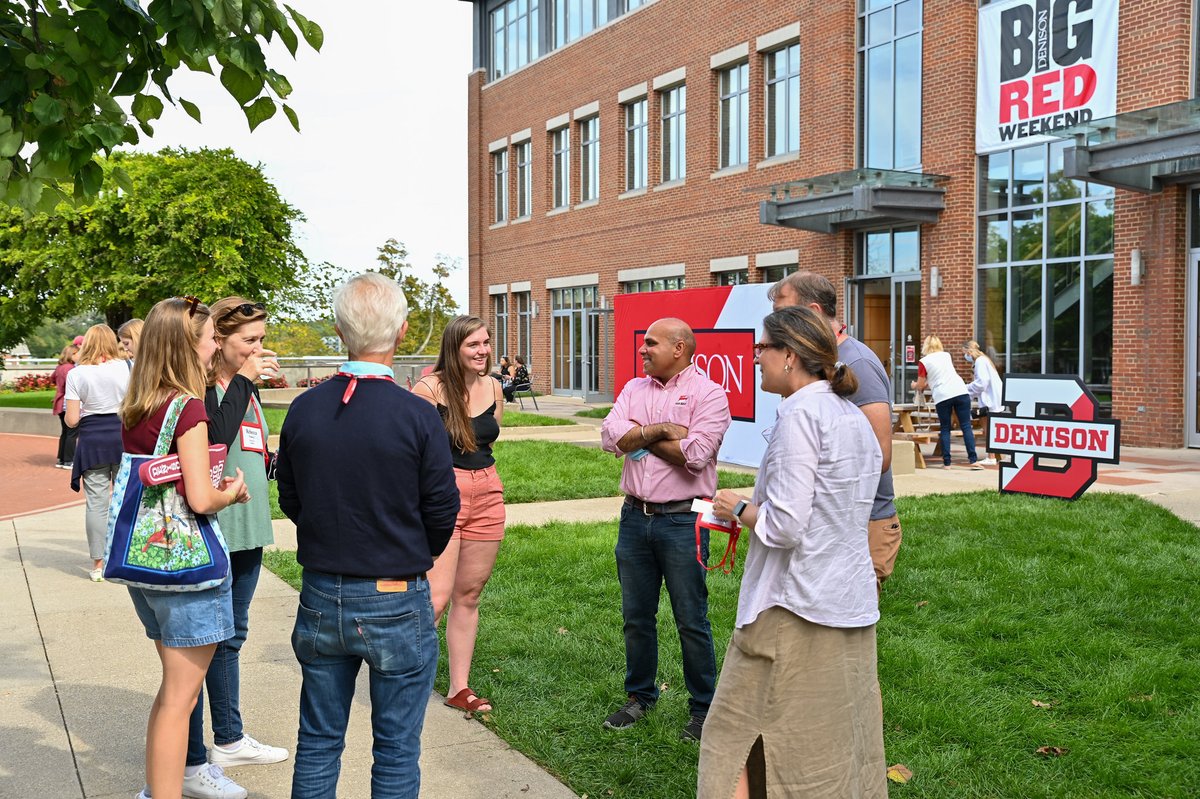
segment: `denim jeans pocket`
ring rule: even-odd
[[[421,630],[421,615],[418,610],[397,616],[385,617],[355,617],[355,623],[365,649],[364,657],[374,670],[387,674],[402,674],[420,671],[424,665]]]
[[[297,659],[302,663],[311,663],[317,659],[319,655],[317,644],[322,614],[300,604],[298,610],[292,636],[292,646]]]

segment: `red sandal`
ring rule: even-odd
[[[468,712],[468,713],[477,712],[482,705],[492,706],[490,700],[479,697],[469,688],[465,688],[452,697],[447,697],[444,702],[446,706]],[[475,700],[469,700],[469,696],[475,696]]]

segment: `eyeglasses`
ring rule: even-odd
[[[186,303],[188,307],[188,313],[189,319],[193,318],[199,305],[203,302],[197,297],[189,295],[175,298]]]
[[[755,343],[753,346],[755,357],[760,356],[765,349],[783,349],[784,345],[774,342],[770,342],[768,343]]]
[[[230,309],[222,315],[219,321],[223,321],[236,314],[251,316],[257,311],[266,313],[266,306],[262,303],[243,303]]]

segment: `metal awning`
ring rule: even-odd
[[[891,170],[860,168],[765,187],[770,196],[759,205],[761,223],[826,233],[833,233],[847,229],[919,223],[937,223],[944,208],[944,189],[939,185],[949,179],[944,176]],[[763,188],[747,190],[760,193]]]
[[[1189,100],[1128,112],[1051,131],[1051,135],[1074,140],[1074,146],[1064,150],[1064,176],[1144,193],[1157,193],[1167,184],[1200,180],[1200,100]]]

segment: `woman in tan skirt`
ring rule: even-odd
[[[868,520],[883,458],[867,418],[844,397],[856,389],[855,374],[837,360],[837,345],[828,323],[809,308],[791,307],[772,313],[763,321],[763,333],[755,349],[763,390],[783,396],[751,501],[728,489],[716,493],[715,515],[728,519],[737,518],[751,533],[734,630],[701,742],[698,795],[702,799],[758,796],[815,799],[880,799],[887,796],[880,697],[876,669],[875,624],[879,615],[867,534]]]

